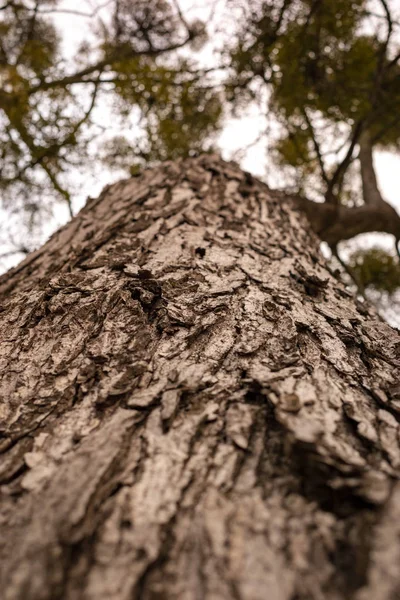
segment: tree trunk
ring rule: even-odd
[[[0,279],[1,393],[0,531],[3,599],[8,600],[322,600],[393,600],[400,595],[399,377],[400,333],[380,321],[366,305],[356,303],[327,266],[304,216],[290,202],[237,168],[211,155],[165,165],[109,187],[39,250]]]

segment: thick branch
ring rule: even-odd
[[[384,201],[378,188],[373,162],[372,144],[371,137],[368,130],[364,130],[360,136],[359,141],[360,152],[359,157],[361,167],[362,185],[364,203],[368,205],[380,206]]]
[[[336,206],[329,203],[316,203],[302,198],[297,201],[306,214],[314,231],[322,240],[327,242],[330,246],[334,246],[341,241],[350,239],[362,233],[377,232],[384,232],[394,235],[397,241],[400,237],[400,217],[394,208],[383,200],[379,205],[371,204],[366,204],[360,207],[349,208],[342,206]]]

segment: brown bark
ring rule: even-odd
[[[166,165],[108,188],[42,248],[0,279],[1,447],[0,483],[1,587],[5,600],[159,600],[163,599],[306,600],[394,600],[400,592],[400,558],[399,333],[377,319],[370,308],[356,303],[324,263],[308,224],[289,199],[280,197],[239,169],[211,155]]]
[[[364,204],[379,206],[385,203],[379,190],[373,162],[373,147],[371,137],[369,132],[366,128],[361,135],[359,141],[359,149],[360,147],[359,157],[361,172],[363,195]]]

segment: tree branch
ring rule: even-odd
[[[386,0],[379,0],[384,10],[387,24],[387,33],[386,38],[378,53],[373,87],[371,91],[371,103],[374,108],[379,100],[387,59],[387,52],[390,40],[393,30],[393,24],[391,14]]]
[[[357,143],[363,129],[365,120],[361,119],[354,127],[350,145],[346,154],[343,160],[336,169],[329,183],[325,198],[327,203],[338,204],[339,200],[335,192],[336,186],[340,186],[341,181],[345,174],[348,167],[352,161],[354,149]]]
[[[303,115],[305,119],[310,132],[314,148],[318,161],[320,168],[322,178],[329,187],[329,178],[326,171],[320,147],[315,135],[315,132],[313,126],[309,117],[305,105],[302,110]]]
[[[183,47],[192,39],[189,35],[184,41],[173,44],[165,48],[153,49],[149,49],[141,51],[130,50],[129,52],[121,53],[121,51],[116,51],[108,57],[73,74],[69,75],[57,80],[47,81],[43,80],[38,84],[30,88],[27,93],[31,95],[40,91],[44,91],[58,87],[65,87],[69,85],[86,82],[85,77],[94,73],[105,70],[108,66],[112,69],[113,64],[127,61],[140,56],[156,56],[170,52]]]
[[[359,138],[359,145],[360,149],[359,158],[361,169],[363,196],[364,203],[368,205],[381,206],[384,202],[384,201],[378,188],[373,162],[373,154],[371,136],[366,128],[361,134]]]
[[[66,201],[70,217],[73,218],[74,214],[72,206],[71,196],[69,192],[60,185],[57,178],[51,170],[45,163],[41,163],[42,168],[43,168],[52,184],[55,190],[61,195],[62,195],[65,200]]]
[[[39,165],[45,172],[56,190],[66,199],[71,219],[73,214],[70,194],[60,186],[57,180],[49,167],[46,163],[46,159],[57,156],[59,150],[69,144],[82,125],[86,122],[94,108],[98,90],[98,82],[94,81],[94,89],[89,107],[80,120],[76,122],[71,130],[62,140],[43,149],[43,151],[36,159],[29,162],[20,169],[17,174],[7,181],[7,184],[19,180],[28,169],[33,169]],[[28,131],[22,131],[23,140],[30,150],[37,153],[38,147],[29,138]]]
[[[306,213],[312,228],[322,240],[333,246],[344,240],[350,239],[361,233],[382,232],[392,234],[396,240],[400,239],[400,216],[393,207],[384,201],[379,205],[368,204],[358,207],[351,208],[325,203],[316,203],[303,198],[297,197],[296,201],[301,209]]]
[[[108,0],[103,3],[95,8],[92,12],[87,12],[76,9],[43,9],[38,11],[39,14],[68,14],[77,16],[81,16],[91,18],[95,17],[99,12],[113,2],[113,0]]]
[[[392,120],[391,120],[375,134],[373,138],[372,139],[372,145],[374,145],[379,142],[379,141],[385,134],[388,131],[400,123],[400,113],[396,113]]]
[[[363,284],[357,276],[354,270],[344,261],[342,259],[339,254],[337,244],[333,244],[335,245],[330,246],[331,251],[333,255],[337,260],[344,270],[349,276],[354,283],[357,288],[358,293],[366,300],[367,299],[365,292],[365,288]]]
[[[377,69],[380,73],[383,66],[390,40],[393,30],[393,22],[390,10],[386,0],[379,0],[384,10],[386,18],[387,26],[387,35],[378,59],[378,65]]]
[[[179,2],[178,0],[172,0],[172,2],[175,8],[179,18],[181,22],[189,33],[190,29],[189,25],[184,16],[180,7]]]
[[[400,51],[387,65],[385,70],[389,70],[390,69],[398,63],[400,59]]]

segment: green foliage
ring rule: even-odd
[[[277,118],[282,129],[275,147],[278,163],[296,167],[302,176],[304,189],[310,191],[309,182],[314,182],[317,168],[327,191],[332,179],[335,195],[339,197],[347,183],[351,156],[342,169],[341,164],[358,124],[369,130],[374,143],[392,150],[400,149],[400,120],[398,116],[398,107],[400,103],[400,22],[394,18],[395,0],[389,0],[385,4],[371,0],[325,0],[321,2],[313,0],[255,0],[239,4],[246,12],[248,21],[244,24],[230,50],[232,74],[229,81],[229,99],[235,107],[250,100],[257,82],[263,82],[269,89],[269,109]],[[340,132],[333,132],[334,127],[340,127]],[[340,177],[334,174],[340,168]],[[385,10],[384,6],[388,7],[389,17]]]
[[[148,150],[146,160],[163,160],[185,156],[198,152],[207,147],[207,139],[211,140],[216,133],[216,124],[220,121],[222,114],[222,107],[221,100],[218,94],[211,90],[205,90],[189,82],[176,87],[170,86],[171,97],[164,106],[157,104],[153,113],[147,122],[146,129],[148,136]]]
[[[222,117],[222,100],[219,93],[204,85],[191,75],[194,66],[186,60],[180,61],[175,68],[155,65],[146,58],[137,60],[135,67],[137,71],[135,78],[136,86],[131,84],[133,77],[119,79],[117,86],[119,111],[129,113],[133,104],[141,110],[141,126],[145,135],[134,144],[125,137],[117,136],[105,144],[103,159],[109,166],[117,164],[121,167],[129,170],[138,158],[141,163],[185,157],[203,150],[208,150],[218,130]]]
[[[222,107],[220,95],[214,91],[194,60],[184,59],[178,51],[185,46],[199,49],[206,39],[205,25],[197,20],[188,24],[174,2],[163,0],[111,0],[103,12],[92,13],[92,32],[70,60],[66,61],[62,55],[62,40],[55,26],[53,10],[62,10],[66,5],[57,0],[39,1],[20,0],[7,2],[0,9],[0,188],[2,207],[15,212],[24,209],[30,213],[29,223],[33,226],[41,220],[44,212],[58,199],[67,203],[71,210],[74,188],[68,173],[82,165],[88,165],[92,140],[108,136],[107,125],[96,117],[97,108],[112,104],[113,114],[112,128],[118,127],[126,133],[108,141],[100,154],[112,166],[131,171],[144,162],[174,158],[209,148],[221,125]]]
[[[378,247],[374,247],[367,250],[358,250],[352,253],[349,258],[349,265],[354,273],[357,280],[365,288],[370,288],[382,292],[386,292],[391,295],[395,293],[400,287],[400,265],[398,259],[383,249]]]
[[[20,74],[21,78],[37,75],[41,75],[54,65],[58,57],[60,39],[53,24],[47,19],[38,15],[32,15],[22,2],[13,8],[12,4],[9,10],[5,10],[0,23],[1,45],[0,51],[2,71],[2,76],[7,75],[7,71],[14,71]]]
[[[276,142],[275,148],[278,155],[278,161],[282,164],[287,164],[293,167],[299,168],[309,169],[313,171],[316,169],[311,155],[312,153],[309,137],[304,129],[297,128],[292,132],[288,133]]]

